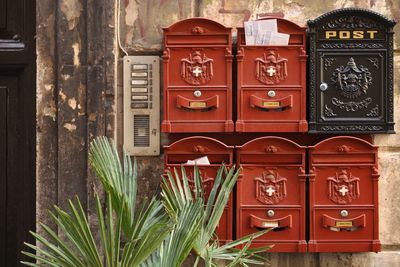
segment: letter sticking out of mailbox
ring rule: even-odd
[[[393,28],[396,21],[390,20],[375,12],[362,9],[348,8],[332,11],[322,15],[314,20],[308,22],[309,30],[309,131],[313,133],[394,133],[393,110]]]
[[[309,149],[310,167],[310,180],[309,184],[310,200],[310,239],[308,247],[309,252],[355,252],[380,251],[380,242],[378,236],[378,178],[377,147],[359,138],[347,136],[337,136],[322,141]]]
[[[237,238],[253,233],[261,229],[273,228],[273,230],[253,241],[251,246],[256,247],[268,245],[274,245],[270,251],[275,252],[306,252],[307,246],[305,235],[306,220],[305,213],[305,190],[306,186],[305,161],[306,148],[299,145],[290,140],[284,138],[268,136],[255,139],[237,147],[237,161],[242,171],[237,183],[237,195],[236,232]]]
[[[164,118],[162,124],[162,131],[167,133],[188,132],[233,132],[234,126],[232,119],[232,50],[231,29],[211,20],[203,18],[192,18],[177,22],[168,28],[164,28],[164,50],[163,55],[164,77]]]
[[[280,18],[274,18],[277,22],[278,32],[289,34],[289,45],[246,45],[244,29],[238,27],[237,60],[237,111],[236,132],[308,132],[306,117],[306,43],[305,28],[297,25],[287,20]]]
[[[185,166],[186,173],[189,179],[189,186],[194,187],[194,175],[193,177],[194,164],[197,164],[201,175],[202,183],[206,200],[207,200],[213,186],[217,171],[223,162],[228,167],[233,166],[233,147],[227,146],[221,142],[213,138],[198,136],[193,136],[182,139],[164,147],[165,155],[165,169],[169,169],[173,174],[173,168],[180,169],[182,164]],[[233,221],[233,210],[232,195],[224,211],[217,228],[217,234],[221,243],[232,241]]]

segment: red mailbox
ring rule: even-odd
[[[264,228],[275,227],[273,230],[253,241],[252,246],[254,247],[275,244],[270,251],[281,252],[306,252],[307,246],[305,239],[305,184],[306,180],[305,167],[305,148],[287,139],[279,137],[259,137],[237,148],[237,160],[242,169],[241,176],[237,183],[237,201],[236,228],[237,238],[253,233]]]
[[[378,238],[378,166],[377,147],[359,138],[347,136],[337,136],[325,140],[310,148],[310,231],[309,252],[347,252],[380,251],[380,242]]]
[[[179,140],[168,146],[164,146],[165,152],[165,168],[170,169],[173,173],[173,168],[178,168],[180,169],[182,164],[186,164],[188,160],[193,160],[204,157],[206,156],[210,164],[206,165],[202,164],[197,164],[197,165],[202,176],[202,180],[206,200],[211,190],[216,174],[222,163],[224,163],[228,167],[232,166],[233,160],[233,147],[227,146],[223,143],[210,137],[193,136]],[[217,232],[219,239],[223,243],[232,240],[233,208],[232,198],[231,197],[218,225]],[[189,179],[189,185],[194,187],[193,174],[194,165],[186,165],[185,169]]]
[[[290,21],[280,18],[276,18],[278,28],[278,32],[290,34],[289,44],[285,46],[258,46],[245,44],[244,32],[244,28],[238,28],[237,75],[237,110],[236,132],[307,132],[306,109],[306,43],[305,28],[297,25]]]
[[[211,20],[203,18],[192,18],[177,22],[168,28],[164,28],[164,50],[163,55],[164,77],[164,118],[162,124],[162,132],[232,132],[234,128],[232,117],[232,52],[231,29]]]

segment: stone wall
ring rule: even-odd
[[[98,185],[87,164],[87,150],[90,139],[97,135],[105,135],[115,138],[122,146],[122,55],[116,40],[119,24],[120,40],[122,45],[130,55],[143,54],[161,54],[162,28],[182,19],[198,16],[210,18],[232,27],[241,26],[244,20],[256,19],[258,15],[277,14],[302,25],[324,13],[341,7],[359,7],[370,9],[400,21],[400,5],[398,0],[340,0],[334,1],[312,0],[308,1],[272,0],[267,1],[253,0],[121,0],[121,23],[117,23],[117,2],[102,0],[44,0],[37,2],[37,154],[37,222],[47,222],[46,210],[56,203],[64,206],[67,199],[76,194],[80,196],[91,216],[93,208],[90,197]],[[395,29],[395,129],[399,134],[374,136],[374,143],[380,146],[380,235],[383,251],[379,253],[322,253],[308,254],[286,253],[266,253],[272,266],[327,266],[396,266],[400,264],[400,204],[396,186],[400,181],[399,171],[400,161],[400,94],[399,90],[400,50],[400,24]],[[139,185],[142,198],[149,196],[157,190],[163,163],[163,156],[138,158],[140,178]],[[167,138],[163,134],[161,143],[166,144]]]

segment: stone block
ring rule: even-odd
[[[400,153],[392,152],[381,152],[379,155],[379,168],[380,172],[379,189],[379,234],[382,245],[400,245],[400,229],[399,225],[400,217],[400,197],[398,187],[397,185],[400,184]]]

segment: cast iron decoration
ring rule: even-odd
[[[367,132],[374,133],[394,133],[393,110],[393,27],[396,21],[390,20],[379,14],[368,10],[353,8],[345,8],[326,13],[314,20],[308,21],[309,30],[309,53],[310,57],[309,66],[309,131],[313,133],[363,133]]]
[[[346,66],[341,66],[334,71],[331,77],[332,84],[334,84],[340,91],[340,95],[350,99],[354,99],[359,97],[362,93],[367,94],[368,86],[372,84],[372,79],[371,74],[368,69],[362,66],[358,67],[357,66],[353,58],[351,57],[348,62]]]

